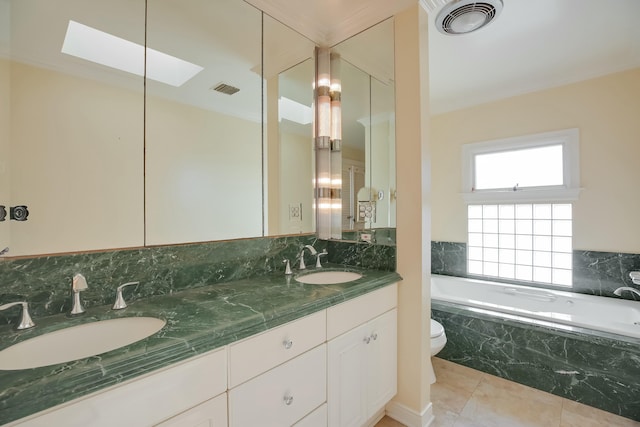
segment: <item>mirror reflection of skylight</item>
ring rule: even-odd
[[[312,108],[285,97],[279,97],[279,118],[280,120],[284,119],[304,125],[312,123],[313,117]]]
[[[70,20],[61,52],[73,56],[113,68],[140,76],[144,76],[144,46]],[[182,85],[204,69],[203,67],[147,47],[147,78],[177,87]]]

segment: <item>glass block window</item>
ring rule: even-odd
[[[572,204],[559,204],[541,203],[539,204],[474,204],[468,206],[468,240],[467,265],[469,274],[567,286],[572,286]]]

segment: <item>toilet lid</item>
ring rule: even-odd
[[[432,319],[431,320],[431,338],[435,338],[444,334],[444,329],[442,325],[438,322]]]

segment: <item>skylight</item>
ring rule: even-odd
[[[144,76],[144,46],[135,43],[79,23],[70,20],[61,52],[73,56],[113,68],[140,76]],[[179,87],[203,70],[203,67],[147,47],[147,64],[146,77],[172,86]]]

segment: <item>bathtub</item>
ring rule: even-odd
[[[432,300],[449,302],[488,311],[504,313],[529,322],[537,320],[542,324],[560,324],[570,331],[573,327],[591,329],[640,339],[640,302],[627,300],[552,290],[480,280],[438,275],[432,275],[431,284],[431,296]]]
[[[431,317],[443,325],[447,336],[447,344],[437,357],[611,412],[640,422],[640,406],[637,401],[640,394],[640,302],[471,279],[437,275],[431,275]]]

